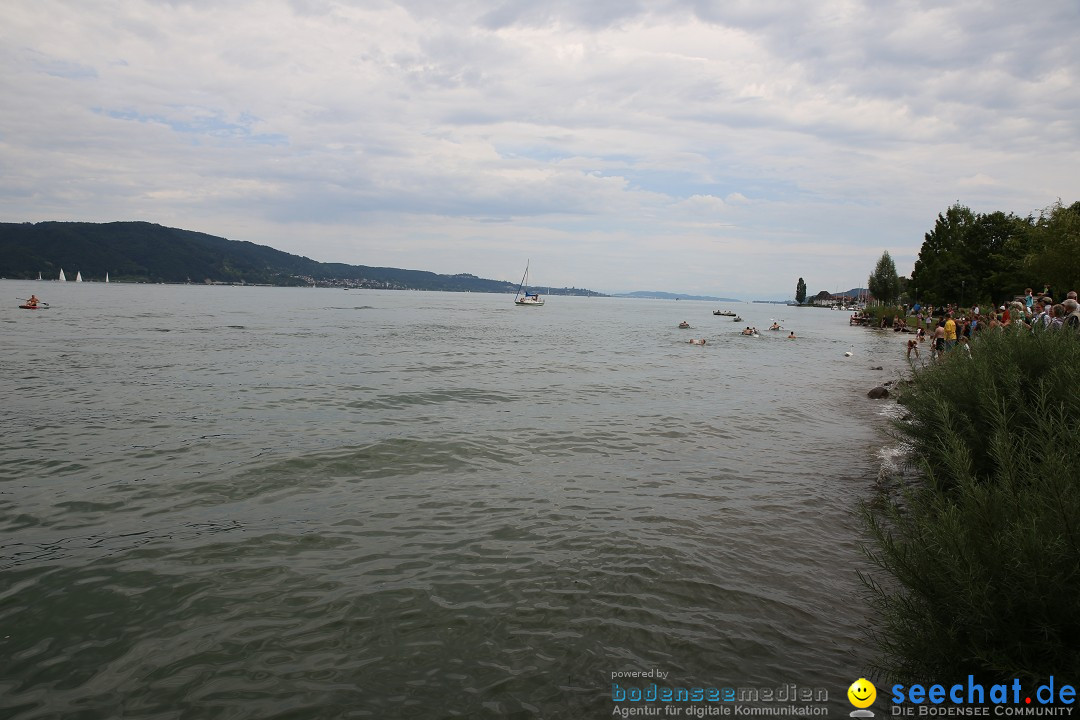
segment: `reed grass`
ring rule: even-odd
[[[871,305],[866,308],[863,312],[864,315],[872,318],[871,327],[879,327],[883,317],[885,318],[890,328],[894,318],[898,316],[907,318],[903,308],[899,306]]]
[[[952,350],[941,362],[916,372],[899,399],[911,414],[897,423],[898,434],[913,447],[921,480],[887,494],[862,509],[871,538],[866,550],[877,570],[863,577],[881,621],[871,632],[881,650],[878,674],[901,681],[944,681],[972,674],[987,679],[1045,680],[1050,675],[1080,677],[1080,381],[1080,340],[1074,332],[1015,333],[987,332],[975,338],[970,359],[960,350]]]

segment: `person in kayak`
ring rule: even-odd
[[[37,307],[39,301],[36,295],[32,294],[30,298],[26,302],[27,306],[32,307]]]

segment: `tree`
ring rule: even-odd
[[[975,222],[974,213],[967,207],[957,203],[948,208],[944,214],[939,213],[933,229],[924,235],[924,240],[911,277],[920,297],[933,304],[942,304],[953,299],[953,286],[958,275],[962,271],[963,259],[959,250],[964,244],[963,236]]]
[[[1046,284],[1052,288],[1055,301],[1061,299],[1066,291],[1075,289],[1080,279],[1080,201],[1066,207],[1059,201],[1042,211],[1031,229],[1030,255],[1026,265],[1035,282],[1028,281],[1028,285],[1039,291]]]
[[[1035,281],[1023,266],[1031,243],[1031,218],[1022,218],[998,211],[993,213],[977,215],[975,224],[965,233],[964,266],[952,285],[954,300],[957,291],[956,280],[961,280],[961,300],[1004,300],[1022,292],[1025,287],[1034,285]]]
[[[1030,244],[1031,220],[998,211],[987,214],[976,214],[958,202],[938,216],[933,231],[926,233],[911,279],[921,299],[938,305],[950,302],[1003,299],[1019,292],[1033,282],[1024,271],[1023,262]]]
[[[913,290],[910,279],[908,277],[900,275],[897,279],[898,283],[898,297],[900,301],[909,305],[915,305],[915,299],[913,296]]]
[[[868,289],[875,298],[884,303],[892,303],[896,301],[899,295],[899,280],[897,276],[895,264],[886,250],[879,260],[872,275],[868,279]]]
[[[800,305],[805,302],[807,294],[807,288],[803,278],[800,277],[797,284],[797,288],[795,298],[797,303]]]
[[[999,211],[978,215],[958,202],[938,215],[933,230],[927,233],[912,272],[910,285],[916,291],[912,299],[937,305],[953,302],[985,304],[989,300],[995,304],[1020,294],[1026,286],[1039,290],[1048,285],[1057,299],[1064,292],[1075,287],[1080,277],[1080,201],[1065,207],[1060,200],[1039,213],[1038,217],[1022,217]]]

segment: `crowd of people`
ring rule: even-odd
[[[920,357],[920,345],[930,336],[930,359],[936,359],[957,348],[970,355],[970,340],[978,333],[986,330],[1011,331],[1055,331],[1069,329],[1080,332],[1080,309],[1076,291],[1070,291],[1062,302],[1057,303],[1045,292],[1036,296],[1029,287],[1024,296],[994,308],[981,308],[977,305],[967,309],[951,305],[936,309],[932,306],[923,307],[917,304],[910,309],[918,328],[916,339],[907,340],[907,357]],[[909,320],[898,316],[893,319],[892,328],[897,331],[907,330]],[[887,320],[883,317],[882,327],[887,327]]]

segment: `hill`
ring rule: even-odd
[[[372,288],[514,293],[517,283],[484,279],[468,274],[444,275],[423,271],[321,262],[264,246],[145,222],[88,223],[84,222],[43,222],[39,223],[0,223],[0,277],[22,279],[57,276],[62,268],[71,276],[78,270],[86,280],[103,279],[107,272],[112,281],[126,282],[267,284],[284,286],[311,285]],[[591,291],[573,288],[550,288],[546,294],[599,295]]]
[[[739,299],[708,296],[701,296],[681,294],[659,291],[637,291],[629,293],[612,295],[616,297],[637,298],[682,300],[698,300],[718,302],[743,302]]]

